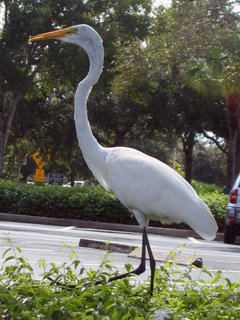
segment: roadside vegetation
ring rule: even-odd
[[[71,251],[69,261],[58,265],[51,263],[47,265],[43,259],[39,259],[39,267],[43,269],[40,279],[35,279],[32,267],[22,253],[20,248],[12,245],[10,239],[6,239],[9,247],[3,254],[0,277],[0,311],[1,319],[35,319],[59,319],[63,320],[80,319],[90,320],[99,319],[125,320],[184,319],[208,320],[217,319],[239,319],[240,282],[233,282],[228,279],[224,279],[221,272],[213,273],[206,269],[199,270],[199,276],[196,280],[192,278],[191,273],[193,266],[187,266],[186,269],[180,271],[174,262],[175,252],[171,252],[166,262],[156,271],[155,286],[153,297],[149,297],[149,282],[138,283],[136,278],[120,280],[111,283],[107,283],[108,276],[119,273],[109,262],[109,253],[107,253],[98,270],[86,269],[75,251]],[[74,289],[68,290],[70,284],[78,284]],[[132,266],[128,263],[125,267],[127,271],[131,270]],[[93,284],[100,279],[101,284]]]
[[[0,180],[0,208],[1,212],[16,214],[41,216],[59,218],[119,223],[132,224],[136,224],[136,220],[126,208],[122,206],[112,193],[106,192],[101,186],[77,188],[66,188],[59,186],[52,186],[30,185],[10,181]],[[219,226],[219,230],[223,230],[223,227],[227,197],[220,188],[214,185],[207,184],[194,181],[193,186],[201,197],[206,201],[216,219]],[[175,225],[173,226],[184,227],[181,225]],[[152,222],[156,225],[161,225],[158,223]]]

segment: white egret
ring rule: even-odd
[[[185,222],[202,237],[209,240],[214,239],[217,231],[217,224],[208,207],[186,180],[167,165],[158,160],[132,148],[122,147],[107,148],[100,145],[95,138],[92,133],[87,114],[87,100],[93,85],[98,81],[103,69],[104,52],[101,37],[92,27],[83,24],[30,37],[29,42],[56,39],[78,45],[85,50],[89,58],[90,65],[88,74],[79,84],[75,94],[74,107],[74,117],[79,144],[86,163],[98,181],[105,189],[113,192],[118,200],[133,213],[142,229],[142,255],[140,264],[138,268],[128,273],[110,278],[109,281],[123,278],[132,274],[142,274],[145,270],[145,259],[146,247],[149,255],[151,274],[150,292],[152,295],[154,283],[155,261],[150,246],[146,230],[150,219],[168,223],[174,222],[178,223]]]

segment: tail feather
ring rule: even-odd
[[[209,208],[203,200],[199,198],[199,202],[194,211],[195,211],[193,216],[192,214],[193,219],[188,219],[188,223],[191,228],[195,231],[203,238],[207,240],[212,240],[216,237],[216,233],[218,229],[218,227],[216,221],[211,212]],[[196,216],[200,218],[196,219]]]

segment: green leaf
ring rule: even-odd
[[[72,260],[76,258],[76,252],[72,251],[69,255],[71,261]]]
[[[5,250],[2,255],[2,258],[4,258],[8,252],[12,250],[13,249],[9,248]]]
[[[3,263],[5,263],[11,260],[16,260],[16,257],[14,256],[8,256],[4,261]]]
[[[17,252],[18,251],[20,253],[22,253],[22,251],[20,247],[16,246],[15,248]]]
[[[46,263],[45,259],[41,258],[38,260],[38,266],[41,268],[45,269],[46,267]]]

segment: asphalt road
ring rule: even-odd
[[[81,261],[83,266],[87,269],[91,267],[98,268],[102,260],[106,255],[106,251],[84,247],[79,247],[79,243],[80,239],[88,239],[134,246],[141,247],[141,235],[137,233],[75,228],[74,226],[66,227],[53,226],[7,222],[0,222],[0,265],[3,261],[2,254],[10,245],[7,243],[6,238],[11,239],[12,246],[19,246],[22,250],[23,256],[27,257],[34,269],[35,274],[37,279],[43,270],[38,265],[39,259],[43,259],[48,263],[54,262],[56,265],[69,261],[69,254],[74,250]],[[234,281],[240,277],[240,245],[228,245],[218,241],[208,241],[191,238],[180,238],[149,234],[149,238],[154,255],[161,260],[163,255],[167,255],[173,250],[181,251],[180,256],[181,264],[177,267],[184,272],[186,266],[193,257],[203,259],[204,266],[207,266],[209,271],[213,271],[222,270],[224,276]],[[131,257],[127,254],[114,252],[107,256],[111,261],[113,265],[121,271],[124,270],[125,263],[130,263],[137,267],[140,259]],[[197,279],[205,276],[200,269],[193,271],[193,277]],[[137,281],[145,280],[149,273],[149,267],[148,272],[143,275],[136,277]],[[161,265],[162,261],[158,261],[157,266]]]

